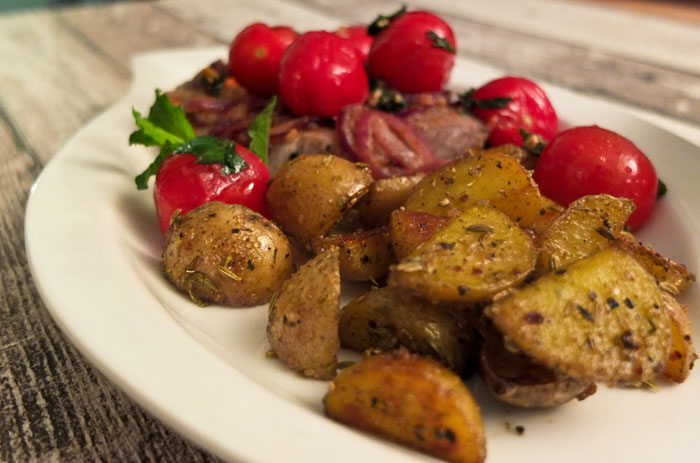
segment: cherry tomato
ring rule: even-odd
[[[234,204],[241,204],[262,214],[269,217],[264,197],[269,177],[268,168],[258,157],[241,145],[237,145],[236,151],[246,162],[249,167],[236,174],[222,175],[222,164],[199,164],[193,154],[178,154],[167,157],[159,168],[156,178],[154,197],[161,231],[165,234],[169,227],[171,216],[178,209],[182,214],[207,202],[218,201]]]
[[[471,96],[475,101],[486,101],[498,98],[512,98],[505,107],[497,109],[489,109],[476,106],[473,110],[474,115],[486,123],[490,130],[488,141],[489,145],[496,146],[510,143],[522,147],[523,138],[520,129],[532,134],[538,134],[547,142],[551,142],[558,130],[558,121],[556,113],[543,89],[532,81],[519,77],[508,76],[491,81],[475,91]]]
[[[434,14],[423,11],[407,12],[393,20],[388,27],[380,32],[371,48],[368,61],[370,73],[373,77],[384,80],[388,86],[406,93],[432,92],[441,91],[447,82],[454,63],[456,44],[453,32],[449,25]]]
[[[606,193],[616,197],[624,197],[634,200],[636,209],[626,224],[633,230],[637,229],[647,220],[655,204],[658,184],[657,174],[650,160],[631,141],[620,135],[597,126],[586,126],[573,128],[562,132],[545,148],[538,160],[534,177],[544,195],[564,206],[576,199],[586,195]]]
[[[264,97],[270,96],[277,93],[278,83],[279,63],[286,48],[299,36],[294,30],[287,26],[270,27],[261,23],[254,23],[244,29],[239,33],[231,44],[229,56],[229,72],[244,87],[251,93]]]
[[[364,102],[368,95],[368,79],[361,56],[352,43],[332,33],[324,31],[314,31],[303,34],[288,48],[282,59],[279,77],[281,98],[287,107],[293,112],[299,115],[322,116],[334,116],[346,105]]]
[[[360,52],[363,62],[367,62],[368,57],[374,38],[367,33],[367,26],[355,25],[353,26],[348,26],[342,27],[335,31],[336,35],[350,41]]]

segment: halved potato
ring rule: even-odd
[[[270,302],[267,329],[267,338],[271,348],[286,365],[306,376],[321,379],[331,379],[336,375],[337,355],[339,348],[338,325],[340,313],[340,280],[338,260],[339,249],[333,245],[305,264],[288,280],[283,284],[281,290]]]
[[[661,288],[675,295],[682,293],[696,280],[696,276],[683,265],[677,263],[655,251],[650,245],[643,245],[627,234],[621,234],[613,244],[613,246],[629,253],[651,274],[659,281]]]
[[[688,308],[680,303],[669,293],[662,291],[662,295],[665,307],[669,314],[671,323],[672,344],[671,351],[664,371],[664,375],[676,382],[681,383],[685,381],[689,375],[695,361],[698,357],[695,351],[692,341],[692,326],[689,317]]]
[[[530,238],[504,214],[490,207],[473,206],[454,219],[421,244],[409,255],[390,270],[389,285],[416,290],[424,297],[433,302],[478,302],[522,281],[533,270],[536,256],[535,248]]]
[[[327,234],[342,218],[344,213],[353,206],[362,195],[366,193],[372,181],[370,172],[366,165],[353,163],[333,155],[316,154],[318,155],[302,155],[283,165],[275,177],[271,180],[266,193],[266,201],[272,218],[277,221],[283,230],[305,248],[315,238]]]
[[[506,348],[502,335],[495,329],[490,329],[479,356],[479,373],[489,392],[500,401],[521,407],[531,408],[552,407],[565,403],[575,398],[582,400],[596,392],[595,383],[589,380],[571,378],[535,363],[522,352],[514,352]]]
[[[433,360],[403,351],[373,356],[342,370],[331,384],[324,400],[325,413],[332,418],[349,425],[413,447],[427,453],[450,461],[467,463],[484,461],[486,455],[484,430],[479,408],[468,389],[457,375]]]
[[[597,251],[611,246],[623,229],[624,225],[635,208],[633,201],[625,198],[617,198],[606,194],[583,196],[571,203],[562,216],[555,220],[542,236],[540,240],[540,252],[537,262],[537,271],[543,273],[564,266],[574,261],[587,256]]]
[[[414,188],[413,192],[407,199],[403,206],[408,210],[429,213],[440,216],[455,216],[475,204],[490,204],[502,211],[521,227],[536,227],[541,231],[560,208],[541,195],[529,172],[513,157],[499,153],[495,150],[489,150],[472,157],[456,159],[423,178]]]
[[[418,245],[425,241],[451,220],[447,217],[436,216],[428,213],[409,211],[402,209],[396,209],[391,215],[389,229],[392,248],[397,261],[401,260],[415,250]]]
[[[393,257],[388,228],[383,227],[374,229],[345,234],[330,235],[315,239],[312,243],[313,252],[319,252],[331,246],[337,246],[339,250],[340,273],[342,279],[352,281],[371,281],[382,277],[387,274],[390,265],[393,261]]]
[[[370,186],[369,190],[358,202],[356,206],[362,221],[365,226],[372,228],[387,225],[392,211],[401,207],[412,191],[414,186],[423,178],[424,174],[419,175],[398,177],[377,180]]]
[[[463,373],[468,366],[472,366],[475,362],[480,343],[476,332],[471,328],[464,310],[453,306],[432,304],[414,293],[400,288],[388,286],[372,290],[355,299],[343,308],[339,325],[339,333],[341,345],[355,350],[378,349],[384,351],[390,351],[402,346],[412,352],[433,357],[441,363],[459,374]]]
[[[654,375],[663,371],[671,344],[670,321],[655,280],[632,257],[620,250],[608,248],[541,277],[530,285],[492,304],[486,311],[500,331],[521,350],[539,364],[573,377],[601,381],[608,384],[623,383],[635,383],[651,379]]]

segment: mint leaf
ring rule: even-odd
[[[239,173],[244,169],[248,168],[248,165],[242,157],[236,152],[236,143],[209,136],[198,136],[187,142],[177,145],[172,152],[172,154],[184,154],[189,153],[195,155],[198,163],[205,164],[211,164],[220,163],[224,166],[220,172],[224,175],[235,174]]]
[[[278,97],[274,96],[273,97],[269,104],[258,114],[249,128],[248,133],[251,138],[249,149],[267,165],[268,163],[268,151],[270,127],[271,127],[273,111]]]
[[[657,193],[656,198],[659,199],[663,197],[667,194],[668,190],[668,189],[665,183],[659,179],[658,178],[658,182]]]
[[[450,53],[455,54],[456,52],[455,48],[451,45],[447,39],[439,36],[433,31],[427,31],[426,34],[433,44],[433,47],[443,49]]]
[[[152,163],[140,174],[134,179],[138,190],[148,189],[148,181],[150,177],[156,175],[158,170],[165,159],[168,155],[170,155],[173,149],[173,145],[167,144],[162,147],[159,153]]]

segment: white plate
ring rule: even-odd
[[[172,288],[159,273],[161,240],[150,192],[137,192],[133,179],[151,160],[154,152],[127,145],[127,136],[133,129],[131,106],[147,112],[156,88],[168,89],[191,77],[201,67],[226,54],[224,48],[154,53],[134,59],[135,82],[128,95],[81,130],[46,167],[33,189],[26,213],[26,238],[29,260],[39,290],[54,318],[75,345],[103,373],[149,411],[208,450],[231,461],[378,462],[433,461],[429,457],[340,425],[323,417],[321,401],[327,383],[302,378],[264,355],[268,348],[265,338],[266,308],[232,309],[217,307],[200,308]],[[700,373],[696,372],[683,386],[662,383],[659,392],[600,388],[598,393],[586,400],[543,411],[522,411],[493,402],[476,379],[468,382],[483,410],[490,462],[690,461],[698,455],[697,423],[700,418]],[[700,149],[675,136],[602,103],[593,102],[564,90],[547,88],[562,118],[570,124],[599,124],[632,138],[652,159],[670,190],[639,237],[695,270],[699,270],[700,224],[693,206],[700,204],[700,190],[697,186]],[[464,86],[477,85],[495,76],[498,71],[467,61],[459,61],[452,80]],[[700,332],[698,284],[682,300],[692,308],[695,331]],[[524,425],[525,433],[520,437],[506,425]]]

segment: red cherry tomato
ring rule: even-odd
[[[355,25],[353,26],[348,26],[342,27],[335,31],[335,34],[340,37],[350,41],[360,52],[363,62],[367,62],[368,57],[374,38],[367,33],[367,26]]]
[[[633,230],[637,229],[647,220],[655,204],[658,184],[657,174],[650,160],[631,141],[620,135],[597,126],[586,126],[573,128],[562,132],[545,148],[539,159],[535,170],[534,177],[544,195],[564,206],[576,199],[586,195],[606,193],[616,197],[624,197],[634,200],[636,209],[626,224]]]
[[[291,27],[280,26],[271,28],[261,23],[254,23],[244,29],[239,33],[231,44],[229,56],[229,72],[244,87],[253,94],[266,97],[277,93],[278,83],[279,63],[284,52],[298,35]]]
[[[510,143],[521,147],[523,140],[520,129],[524,130],[528,133],[541,135],[546,142],[551,142],[558,130],[558,119],[555,111],[545,93],[537,84],[524,78],[508,76],[487,83],[472,94],[473,100],[490,100],[509,97],[513,99],[504,108],[496,109],[490,109],[474,107],[473,114],[486,123],[490,130],[488,141],[489,145],[496,146]]]
[[[322,116],[334,116],[346,105],[363,102],[368,96],[368,79],[362,59],[355,46],[348,41],[332,33],[323,31],[316,31],[303,34],[288,48],[282,59],[279,77],[280,95],[287,108],[299,115]]]
[[[264,197],[269,177],[268,168],[259,158],[241,145],[237,145],[237,152],[245,160],[249,167],[236,174],[222,175],[222,164],[199,164],[193,154],[178,154],[167,157],[159,168],[156,178],[154,197],[161,231],[165,234],[169,227],[171,216],[178,209],[182,214],[207,202],[218,201],[233,204],[241,204],[262,214],[269,217]]]
[[[449,25],[434,14],[423,11],[416,11],[403,14],[396,19],[376,37],[369,55],[369,69],[372,76],[385,81],[388,86],[403,92],[412,93],[441,91],[447,82],[454,63],[456,44],[453,32]],[[439,46],[443,42],[439,39],[444,39],[448,45]],[[452,51],[445,49],[451,47]]]

